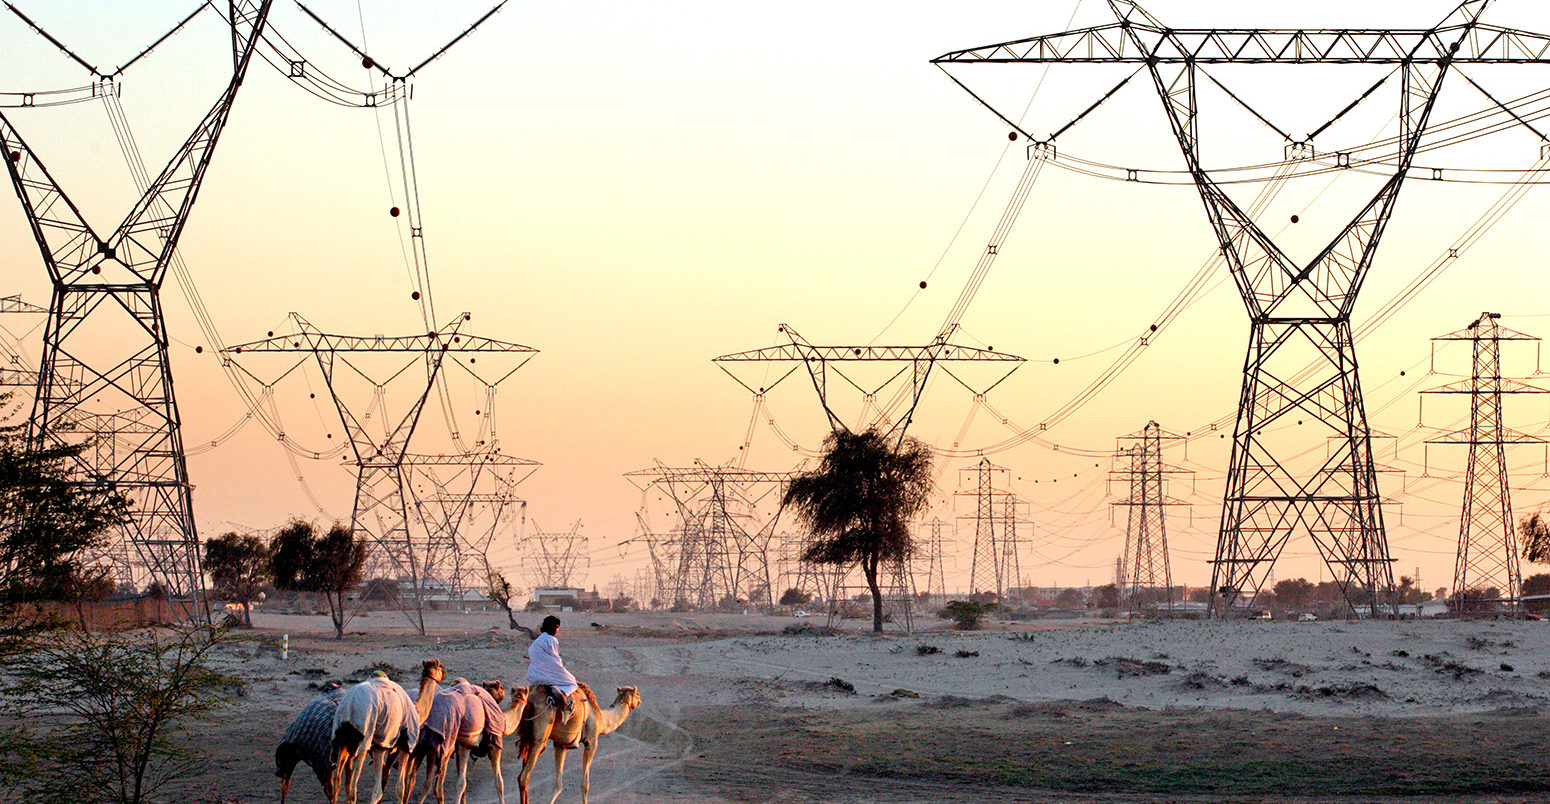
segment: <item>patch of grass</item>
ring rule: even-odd
[[[1324,796],[1335,790],[1349,797],[1412,796],[1425,801],[1441,796],[1550,793],[1550,739],[1540,729],[1525,729],[1512,712],[1396,719],[1303,716],[1266,712],[1187,710],[1157,711],[1128,709],[1111,701],[1007,704],[940,699],[905,709],[829,712],[724,707],[699,711],[684,722],[687,730],[723,735],[723,740],[708,746],[707,760],[734,767],[751,755],[765,756],[786,769],[962,783],[966,790],[1006,786],[1054,793],[1238,798]],[[921,729],[921,718],[948,705],[953,709],[953,729]]]

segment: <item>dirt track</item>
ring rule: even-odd
[[[575,615],[561,636],[565,661],[607,701],[614,685],[638,685],[644,702],[619,732],[604,738],[593,768],[591,799],[598,802],[751,802],[1250,801],[1293,802],[1379,800],[1540,801],[1550,789],[1544,682],[1550,675],[1550,624],[1320,624],[1321,628],[1188,625],[1081,628],[1025,635],[928,633],[911,636],[781,636],[779,619],[645,615],[610,618]],[[259,631],[241,635],[220,654],[224,669],[245,679],[247,691],[227,714],[194,735],[210,760],[210,771],[165,797],[180,804],[254,804],[278,798],[271,756],[280,731],[324,679],[359,678],[379,666],[412,688],[421,658],[439,657],[451,678],[521,680],[528,641],[491,615],[446,615],[428,638],[409,634],[400,622],[380,615],[341,642],[331,639],[321,618],[259,617]],[[470,803],[496,801],[489,769],[481,764],[471,775]],[[554,765],[547,750],[533,778],[534,802],[549,802]],[[569,753],[563,802],[579,801],[580,753]],[[292,801],[322,801],[315,779],[297,774]],[[507,800],[518,801],[513,752],[507,751]],[[291,634],[291,656],[282,662],[276,646],[280,632]],[[855,685],[853,694],[829,683],[835,676]],[[941,732],[945,712],[960,732]],[[1262,720],[1276,729],[1249,735]]]

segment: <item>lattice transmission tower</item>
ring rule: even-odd
[[[1135,610],[1172,611],[1175,603],[1166,533],[1165,507],[1188,504],[1166,494],[1165,475],[1188,471],[1163,463],[1164,442],[1180,440],[1179,436],[1163,431],[1156,421],[1149,421],[1143,429],[1120,439],[1123,445],[1115,454],[1116,469],[1110,472],[1110,481],[1120,483],[1127,491],[1127,496],[1110,504],[1125,508],[1127,513],[1125,546],[1118,572],[1121,604]]]
[[[294,332],[225,348],[221,356],[272,394],[274,384],[308,362],[315,362],[347,436],[357,480],[350,527],[374,546],[368,557],[367,577],[407,580],[414,609],[404,612],[423,634],[425,601],[434,586],[451,587],[467,584],[467,567],[475,567],[453,527],[481,494],[510,494],[510,489],[537,466],[534,462],[503,455],[494,434],[493,392],[537,353],[532,347],[463,333],[470,314],[460,314],[439,329],[419,336],[353,336],[324,333],[293,312]],[[445,373],[454,369],[483,389],[478,441],[465,444],[449,411],[445,411],[457,451],[443,454],[415,454],[410,448],[433,390],[445,390]],[[256,366],[261,355],[297,355],[293,360],[261,377]],[[439,469],[464,478],[451,493],[452,480],[425,481],[417,498],[412,478],[434,476]],[[411,402],[400,410],[390,409],[389,387],[402,388]]]
[[[916,581],[917,589],[930,596],[946,597],[946,587],[945,546],[949,540],[952,525],[938,517],[920,525],[921,536],[917,536],[917,543],[923,556],[925,565],[924,582]]]
[[[116,228],[105,234],[92,227],[4,113],[0,111],[0,152],[53,286],[28,434],[34,445],[79,443],[106,415],[126,425],[110,432],[117,448],[83,452],[76,465],[82,485],[113,488],[130,502],[129,516],[108,551],[117,579],[139,586],[157,582],[173,597],[193,597],[203,589],[193,504],[168,353],[169,339],[159,291],[267,19],[272,1],[234,2],[230,2],[234,70],[225,90]],[[106,455],[112,459],[102,464],[92,459]]]
[[[523,555],[527,565],[528,576],[536,588],[562,589],[575,587],[581,580],[582,574],[590,564],[591,556],[589,538],[581,532],[582,524],[579,519],[566,531],[543,531],[535,520],[533,532],[522,540]]]
[[[961,474],[972,473],[972,491],[961,491],[955,494],[957,499],[972,500],[974,516],[960,516],[960,521],[972,522],[974,537],[970,573],[970,593],[994,593],[999,600],[1005,600],[1008,594],[1024,586],[1019,558],[1023,539],[1019,533],[1019,524],[1027,525],[1017,511],[1023,502],[1009,488],[1010,472],[983,458],[975,468],[959,470]]]
[[[1246,610],[1241,600],[1257,595],[1285,546],[1295,538],[1311,540],[1344,593],[1350,610],[1394,613],[1392,561],[1383,524],[1371,440],[1357,375],[1351,314],[1435,106],[1445,75],[1461,64],[1550,64],[1550,37],[1478,23],[1489,0],[1467,0],[1433,28],[1409,30],[1259,29],[1187,29],[1167,27],[1130,0],[1109,0],[1115,23],[948,53],[932,61],[937,65],[1082,63],[1132,65],[1151,80],[1248,313],[1251,330],[1213,574],[1211,612],[1223,618]],[[1300,157],[1314,169],[1314,138],[1397,76],[1399,134],[1392,159],[1336,154],[1330,167],[1362,165],[1389,177],[1349,223],[1309,262],[1294,261],[1203,165],[1197,97],[1201,75],[1286,139],[1292,174]],[[1288,136],[1207,70],[1222,65],[1384,65],[1393,71],[1372,88],[1358,87],[1352,103],[1304,139]],[[1335,453],[1325,457],[1326,439],[1336,443]],[[1072,121],[1072,126],[1100,105],[1095,103]],[[1026,135],[1007,113],[995,113]],[[1306,419],[1313,427],[1285,426]],[[1053,137],[1037,144],[1052,148]]]
[[[0,424],[8,424],[17,419],[32,407],[32,396],[37,386],[36,363],[25,358],[19,348],[20,344],[13,345],[11,341],[12,333],[7,329],[5,338],[0,340],[0,393],[9,394],[0,408]],[[47,313],[48,309],[24,301],[19,294],[0,297],[0,314],[30,316]]]
[[[1544,439],[1513,430],[1503,424],[1502,395],[1547,393],[1545,389],[1502,375],[1500,346],[1503,341],[1539,342],[1538,338],[1499,325],[1500,314],[1487,312],[1463,329],[1432,339],[1435,343],[1469,342],[1472,350],[1471,378],[1428,390],[1423,394],[1462,394],[1470,397],[1470,426],[1430,439],[1427,444],[1467,444],[1469,448],[1452,594],[1451,607],[1456,616],[1520,616],[1522,612],[1520,568],[1505,449],[1512,444],[1543,443]]]
[[[694,467],[654,467],[625,474],[643,493],[643,509],[639,516],[658,577],[658,596],[667,604],[712,609],[745,603],[770,607],[780,593],[773,588],[780,576],[773,570],[776,531],[784,510],[784,489],[792,474],[763,472],[697,462]],[[649,525],[644,503],[655,492],[670,504],[670,526],[653,530]]]

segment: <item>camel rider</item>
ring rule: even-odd
[[[550,614],[542,621],[539,635],[535,638],[528,651],[530,663],[527,671],[526,680],[530,687],[547,686],[557,708],[567,719],[571,713],[570,695],[578,689],[578,681],[565,667],[558,651],[557,631],[562,621]]]

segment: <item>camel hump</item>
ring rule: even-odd
[[[578,681],[578,687],[590,705],[596,710],[601,711],[602,707],[594,693],[587,685]]]

